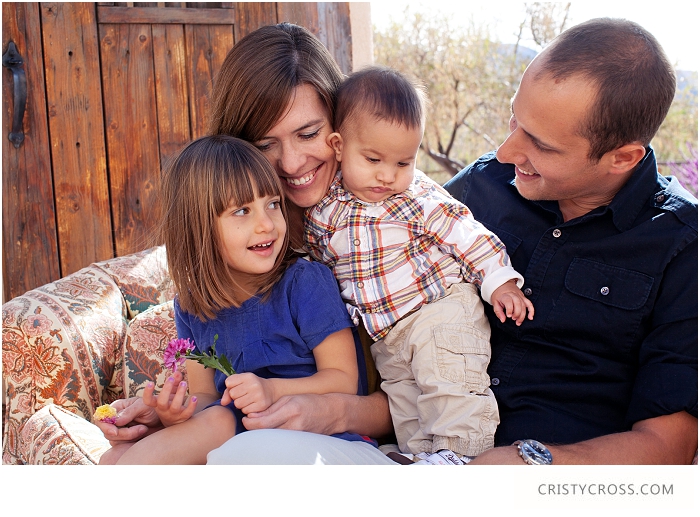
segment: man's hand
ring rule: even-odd
[[[235,407],[240,409],[245,414],[253,413],[267,410],[273,403],[276,399],[272,382],[268,379],[263,379],[252,373],[242,373],[228,376],[225,382],[227,389],[222,396],[221,405],[229,405],[233,400]]]
[[[527,316],[531,321],[534,317],[534,307],[530,300],[526,298],[522,292],[517,286],[515,280],[511,280],[498,287],[492,294],[491,300],[495,313],[499,320],[503,323],[509,318],[513,319],[519,327]]]
[[[258,429],[277,428],[304,431],[327,435],[342,431],[338,428],[335,413],[331,410],[332,405],[327,403],[332,399],[326,395],[307,394],[284,396],[264,411],[250,413],[241,421],[248,430]]]

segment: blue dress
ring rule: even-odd
[[[358,394],[365,395],[367,391],[367,380],[362,346],[340,295],[336,279],[325,265],[298,258],[285,272],[266,297],[255,296],[244,302],[239,308],[231,307],[221,310],[214,319],[203,322],[196,316],[182,311],[176,297],[175,302],[175,319],[178,337],[192,340],[196,346],[195,352],[209,352],[217,334],[216,353],[226,355],[237,373],[250,372],[262,378],[302,378],[317,372],[312,350],[330,335],[345,328],[352,328],[354,332],[359,373]],[[216,389],[222,394],[225,389],[225,375],[217,370],[214,377]],[[230,404],[230,408],[237,417],[237,434],[246,430],[241,424],[242,412]],[[374,442],[367,438],[350,433],[334,435],[345,439]]]

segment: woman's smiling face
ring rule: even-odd
[[[315,205],[326,193],[332,181],[338,166],[333,149],[327,143],[327,138],[332,132],[332,125],[328,114],[317,93],[311,85],[303,84],[297,87],[287,109],[282,117],[267,133],[264,137],[254,142],[273,166],[280,177],[288,200],[300,207],[309,207]]]

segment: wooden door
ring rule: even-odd
[[[27,83],[27,98],[22,127],[25,139],[17,148],[8,139],[14,114],[14,86],[16,70],[3,67],[3,297],[4,301],[100,260],[135,252],[152,244],[160,166],[187,142],[204,134],[212,81],[229,49],[245,34],[263,25],[288,21],[308,27],[331,51],[345,73],[350,72],[352,54],[349,3],[79,3],[4,3],[3,7],[3,54],[11,41],[17,46]]]

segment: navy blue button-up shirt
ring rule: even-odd
[[[548,443],[571,443],[607,434],[629,430],[636,421],[685,410],[697,417],[698,294],[697,289],[697,201],[674,180],[659,176],[653,151],[649,150],[635,172],[609,205],[564,223],[557,201],[531,202],[520,196],[514,185],[514,166],[497,162],[494,152],[483,156],[444,185],[449,192],[471,209],[475,217],[504,241],[514,267],[526,278],[523,290],[536,307],[535,318],[517,327],[511,320],[501,325],[490,307],[485,308],[492,327],[492,358],[489,369],[502,420],[496,434],[496,445],[507,445],[518,439],[531,438]]]

